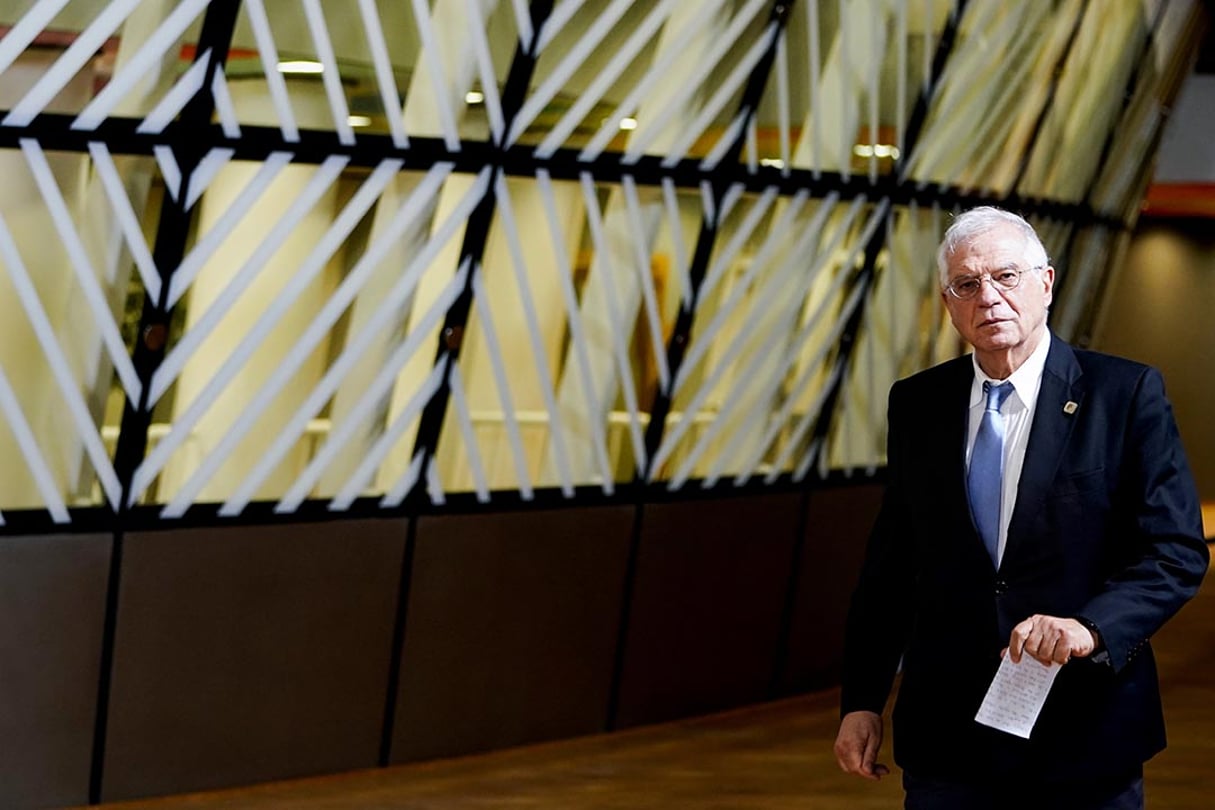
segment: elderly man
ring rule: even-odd
[[[997,208],[983,206],[959,215],[946,234],[937,255],[943,299],[956,329],[975,352],[895,383],[889,395],[888,482],[847,622],[840,729],[834,750],[842,770],[874,780],[889,772],[877,759],[883,733],[881,714],[901,662],[903,672],[894,714],[894,758],[904,771],[905,808],[1131,808],[1143,806],[1142,763],[1166,745],[1156,671],[1148,640],[1196,591],[1209,563],[1196,492],[1159,372],[1138,363],[1069,347],[1046,328],[1055,275],[1040,240],[1025,219]],[[978,723],[974,718],[1004,654],[1019,662],[1026,656],[1063,665],[1028,740]]]

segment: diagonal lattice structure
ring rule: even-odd
[[[0,20],[0,154],[8,183],[0,199],[0,283],[7,312],[0,330],[0,443],[15,460],[0,491],[0,512],[25,527],[151,519],[439,508],[455,499],[633,498],[639,489],[794,486],[883,464],[884,394],[893,379],[958,353],[936,295],[931,252],[953,209],[988,201],[1023,210],[1040,229],[1061,279],[1051,325],[1067,339],[1084,341],[1139,204],[1162,121],[1195,45],[1205,12],[1196,0],[1144,4],[1065,2],[1021,8],[991,0],[849,0],[414,1],[218,0],[79,2],[36,0]]]

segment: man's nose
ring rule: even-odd
[[[1004,299],[995,282],[988,276],[981,276],[979,280],[980,287],[976,297],[981,304],[990,305],[998,303]]]

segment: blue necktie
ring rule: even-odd
[[[985,408],[972,452],[967,481],[969,501],[975,524],[995,566],[999,567],[998,548],[1003,479],[1005,421],[1000,411],[1003,402],[1014,389],[1011,383],[996,385],[984,381],[983,387],[986,398]]]

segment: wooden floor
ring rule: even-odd
[[[475,808],[512,808],[516,810],[602,810],[632,808],[707,810],[859,810],[902,806],[897,774],[876,784],[844,777],[834,763],[831,748],[836,726],[836,692],[826,692],[707,718],[460,759],[163,799],[105,805],[113,810],[192,810],[216,808],[319,810],[401,808],[412,810],[463,810]],[[1147,805],[1154,810],[1208,810],[1215,805],[1215,594],[1215,580],[1156,638],[1171,746],[1147,766]]]

